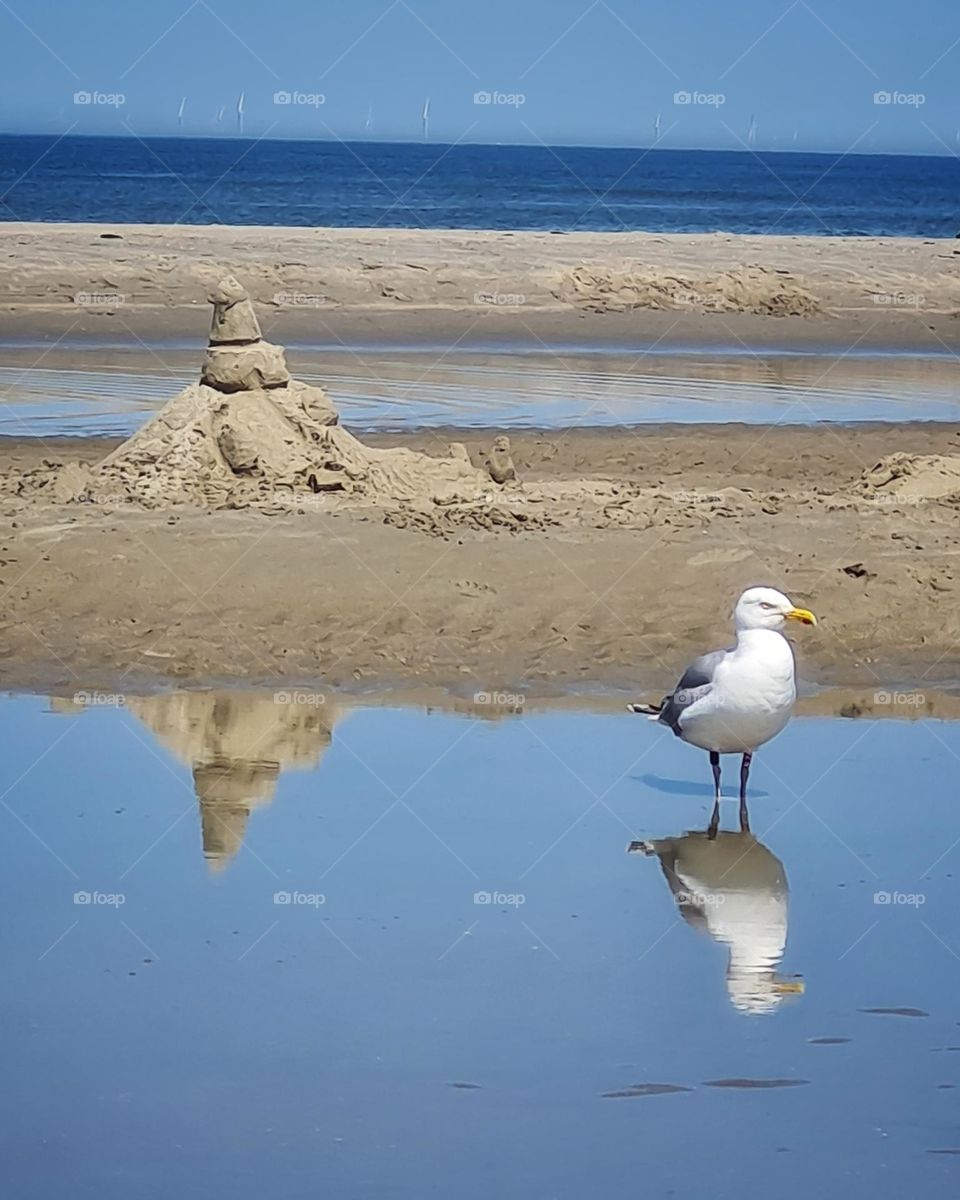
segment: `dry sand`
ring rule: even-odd
[[[729,603],[744,585],[762,580],[781,587],[821,616],[820,628],[800,634],[801,674],[814,684],[876,689],[960,681],[959,497],[942,482],[954,483],[960,436],[944,425],[823,429],[742,427],[518,434],[510,440],[522,487],[513,508],[539,512],[538,519],[501,525],[495,504],[473,506],[458,520],[441,513],[431,522],[411,505],[373,506],[331,493],[308,497],[296,511],[147,511],[110,500],[66,506],[18,494],[25,477],[52,470],[41,461],[100,460],[113,446],[101,443],[0,442],[0,582],[4,593],[2,681],[4,686],[148,688],[172,682],[289,681],[352,690],[421,684],[470,695],[479,690],[558,695],[580,685],[659,691],[691,653],[729,637]],[[367,440],[429,454],[462,440],[474,465],[486,460],[495,433],[444,432]],[[613,495],[571,502],[586,480],[598,481]],[[527,504],[522,488],[549,498]]]
[[[0,225],[0,252],[6,267],[0,292],[0,338],[108,338],[128,344],[134,336],[149,341],[198,337],[197,310],[209,285],[227,269],[240,274],[256,302],[264,331],[282,341],[477,344],[494,340],[527,345],[567,343],[737,345],[898,347],[940,351],[960,348],[960,248],[951,240],[604,233],[561,233],[8,223]]]

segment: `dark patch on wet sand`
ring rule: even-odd
[[[926,1011],[910,1007],[875,1007],[857,1010],[863,1013],[878,1015],[893,1015],[909,1017],[927,1017],[930,1015]]]
[[[851,1042],[852,1038],[842,1037],[818,1037],[808,1039],[808,1044],[819,1045],[831,1045],[846,1044]]]
[[[801,1079],[765,1079],[730,1078],[707,1081],[702,1086],[718,1088],[743,1089],[764,1089],[794,1087],[808,1084],[809,1080]]]
[[[603,1093],[603,1098],[626,1098],[683,1093],[692,1091],[690,1087],[665,1083],[639,1083],[620,1090]]]

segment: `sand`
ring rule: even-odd
[[[105,443],[0,442],[0,583],[4,596],[0,682],[7,687],[160,687],[171,683],[292,682],[351,690],[423,685],[467,696],[483,690],[554,696],[582,687],[657,691],[671,683],[688,655],[729,638],[729,603],[747,583],[772,582],[818,613],[822,625],[797,637],[802,676],[809,683],[873,691],[960,683],[960,613],[956,562],[960,541],[956,494],[890,496],[869,481],[877,463],[895,453],[939,462],[960,458],[960,436],[941,424],[818,429],[730,426],[715,429],[653,428],[636,432],[514,433],[510,450],[524,487],[553,494],[553,501],[514,506],[537,511],[537,520],[505,528],[476,507],[476,519],[422,531],[407,505],[374,506],[329,493],[315,495],[296,512],[149,510],[123,503],[61,504],[16,496],[17,482],[50,461],[99,461],[115,447]],[[389,445],[422,455],[459,439],[477,467],[488,457],[496,431],[448,431],[367,439],[375,450]],[[564,489],[582,489],[586,479],[618,496],[575,505],[564,498]]]
[[[242,343],[207,350],[204,380],[218,355],[225,379],[190,385],[125,444],[0,442],[0,585],[4,595],[2,683],[8,686],[149,688],[174,683],[298,681],[348,689],[425,685],[456,693],[554,694],[578,687],[659,691],[690,655],[729,637],[729,605],[744,586],[761,582],[780,587],[823,619],[801,650],[805,674],[819,686],[895,688],[905,682],[960,684],[960,612],[956,604],[960,495],[960,438],[947,426],[673,428],[514,434],[508,471],[495,443],[502,431],[436,430],[415,435],[359,439],[339,425],[329,396],[288,376],[276,329],[290,310],[321,331],[330,307],[396,331],[398,308],[416,312],[421,334],[512,296],[515,321],[530,333],[527,317],[586,322],[631,321],[637,338],[653,316],[720,323],[735,318],[824,329],[858,314],[887,335],[905,319],[924,327],[932,310],[950,326],[960,299],[952,243],[824,239],[505,234],[123,227],[119,239],[89,226],[0,227],[8,255],[12,317],[73,336],[93,327],[128,344],[135,321],[183,328],[199,343],[211,311],[196,301],[230,269],[239,270],[262,319],[246,308]],[[870,298],[892,287],[924,289],[924,309],[895,320]]]
[[[779,346],[898,347],[940,351],[960,348],[960,248],[951,240],[618,233],[557,233],[0,223],[0,252],[6,267],[0,293],[0,338],[43,340],[101,338],[119,341],[198,338],[197,311],[206,290],[226,269],[236,271],[249,287],[266,334],[285,342],[468,345],[493,341],[516,344],[671,344]]]

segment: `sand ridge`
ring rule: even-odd
[[[128,343],[131,331],[152,343],[162,337],[194,336],[197,300],[228,268],[244,279],[262,320],[288,340],[439,342],[491,337],[534,344],[689,340],[799,343],[922,346],[936,352],[960,344],[960,250],[952,239],[627,233],[112,225],[9,222],[0,225],[0,250],[7,265],[0,291],[0,336],[109,337]]]

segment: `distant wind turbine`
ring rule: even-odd
[[[654,127],[655,141],[659,141],[661,137],[661,118],[662,114],[658,112],[656,118]]]
[[[430,99],[431,98],[427,97],[424,104],[421,116],[423,140],[427,141],[429,137],[429,121]]]
[[[364,127],[367,132],[371,131],[373,124],[373,107],[371,102],[368,106],[368,111]]]
[[[178,127],[182,128],[185,108],[187,100],[187,96],[184,96],[181,101],[177,115]]]
[[[218,111],[217,115],[216,120],[218,124],[222,123],[225,113],[225,106],[221,106]]]
[[[245,93],[241,92],[238,99],[237,108],[237,120],[238,130],[241,135],[243,132],[244,105],[245,103]]]
[[[750,147],[754,147],[756,145],[757,133],[757,124],[755,116],[751,113],[750,124],[747,136],[747,143]]]

